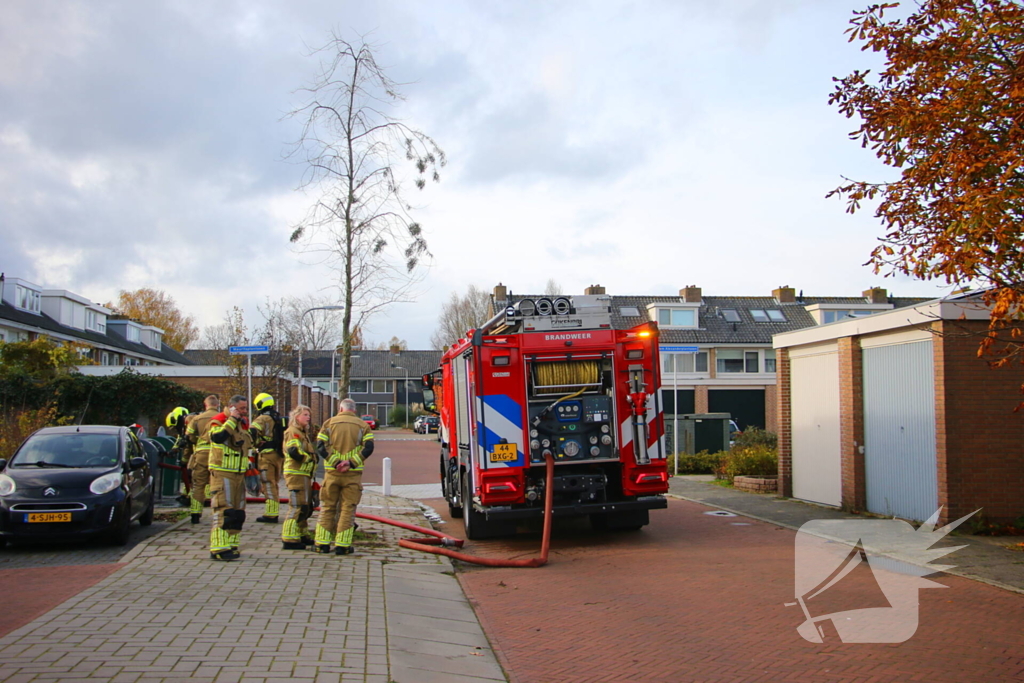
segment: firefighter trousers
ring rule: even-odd
[[[308,527],[308,520],[312,514],[312,481],[311,477],[299,475],[286,475],[285,480],[289,495],[289,510],[282,531],[282,542],[299,542],[311,536]]]
[[[283,468],[283,458],[274,451],[266,451],[259,454],[259,460],[258,465],[260,473],[262,492],[265,498],[264,516],[275,518],[279,517],[279,485]]]
[[[240,534],[245,515],[246,493],[244,473],[224,472],[211,470],[211,507],[213,514],[210,545],[211,554],[231,549],[238,550]]]
[[[361,483],[362,471],[352,471],[341,473],[328,471],[320,491],[320,512],[316,530],[315,541],[317,545],[328,545],[332,542],[341,547],[351,547],[353,539],[353,524],[357,506],[361,499],[362,487]]]
[[[208,468],[210,450],[204,449],[193,454],[189,464],[189,469],[191,470],[192,480],[190,511],[193,514],[201,514],[205,501],[210,497],[210,472]]]

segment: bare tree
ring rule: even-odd
[[[465,295],[460,296],[456,292],[452,292],[449,301],[442,305],[442,309],[438,319],[438,326],[432,335],[430,340],[433,348],[440,349],[451,345],[456,341],[464,336],[468,330],[477,328],[489,318],[490,296],[486,290],[470,285]]]
[[[547,296],[559,296],[563,295],[563,288],[553,278],[549,278],[545,286],[544,294]]]
[[[337,304],[332,297],[325,295],[308,294],[300,297],[287,297],[276,300],[267,299],[258,309],[265,321],[264,328],[268,335],[282,348],[286,346],[296,349],[301,345],[303,349],[332,349],[342,344],[342,312],[338,310],[316,310],[305,314],[309,309]]]
[[[319,196],[303,221],[294,230],[290,240],[335,269],[345,310],[342,317],[341,388],[349,385],[353,331],[384,306],[407,300],[412,287],[418,281],[417,266],[429,254],[421,226],[410,217],[411,206],[405,199],[399,165],[401,158],[413,164],[413,183],[422,190],[428,178],[439,182],[438,169],[446,164],[444,153],[431,138],[387,113],[403,100],[397,86],[375,59],[373,47],[361,41],[353,45],[333,32],[329,41],[315,53],[322,55],[319,72],[313,83],[300,91],[309,96],[306,104],[289,115],[302,121],[303,127],[292,156],[302,155],[307,167],[302,184],[305,189],[315,191]]]

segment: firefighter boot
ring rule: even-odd
[[[200,523],[202,517],[201,513],[191,513],[191,522],[192,524],[196,524]]]
[[[282,549],[287,550],[304,550],[306,547],[306,545],[300,541],[282,541]]]
[[[323,554],[328,554],[332,551],[330,545],[316,544],[310,547],[313,552]]]
[[[346,555],[353,554],[355,549],[350,546],[336,546],[334,550],[335,555],[341,556]]]

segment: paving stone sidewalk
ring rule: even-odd
[[[793,529],[799,529],[805,522],[817,519],[864,519],[843,511],[770,494],[747,493],[709,483],[711,477],[697,476],[678,476],[670,479],[670,494],[685,499]],[[947,573],[983,582],[1012,591],[1024,593],[1024,553],[1005,548],[1021,537],[996,538],[965,535],[957,533],[940,541],[939,545],[963,545],[967,546],[942,559],[942,563],[956,565]]]
[[[53,680],[102,682],[171,681],[323,683],[327,682],[422,683],[482,683],[506,679],[446,558],[398,548],[398,539],[415,533],[361,519],[361,530],[377,534],[357,543],[357,553],[343,557],[280,549],[280,525],[247,523],[242,536],[242,559],[229,563],[212,562],[207,551],[209,510],[200,526],[184,522],[143,544],[123,559],[128,565],[38,619],[0,639],[0,679],[6,683]],[[427,527],[421,509],[409,500],[366,492],[359,510]],[[250,506],[249,519],[260,515],[259,506]]]

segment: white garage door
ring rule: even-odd
[[[791,350],[792,485],[794,498],[835,506],[841,506],[842,490],[838,353],[835,343],[814,348]]]
[[[866,502],[869,512],[915,520],[925,520],[938,508],[933,351],[929,335],[926,340],[868,348],[869,340],[864,340],[863,356]]]

